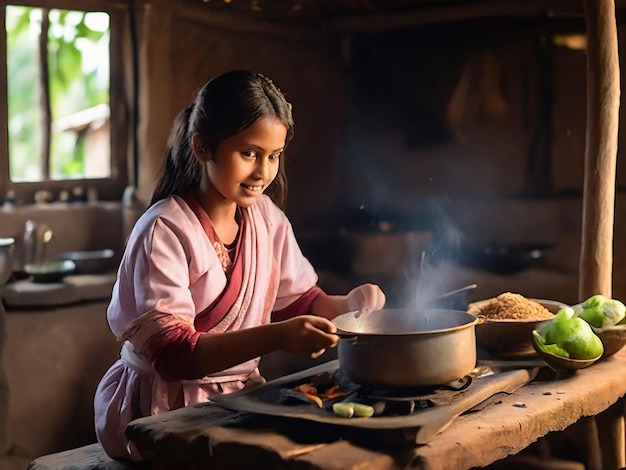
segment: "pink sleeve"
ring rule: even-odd
[[[193,379],[193,360],[194,350],[198,339],[201,333],[185,328],[180,328],[182,329],[166,332],[162,335],[156,335],[150,338],[149,343],[154,346],[153,353],[149,356],[156,370],[163,380],[170,381],[175,381],[189,379]]]
[[[158,218],[144,236],[134,240],[127,248],[127,255],[120,270],[117,289],[109,310],[111,327],[119,336],[132,342],[137,353],[154,366],[164,380],[190,379],[193,363],[193,352],[200,333],[195,330],[195,305],[189,287],[189,248],[185,235]],[[134,319],[128,323],[127,312],[134,312]]]
[[[137,354],[150,363],[164,380],[175,381],[195,378],[193,374],[193,359],[195,346],[201,333],[195,330],[184,317],[174,314],[167,314],[156,311],[152,311],[143,315],[132,322],[122,338],[131,341]]]
[[[296,316],[311,313],[311,306],[315,298],[324,292],[319,286],[314,286],[287,307],[281,310],[272,312],[272,321],[280,321],[295,317]]]
[[[129,324],[145,314],[154,311],[179,315],[187,320],[192,326],[195,318],[195,305],[189,287],[190,283],[189,262],[192,256],[190,244],[186,239],[186,235],[160,219],[142,228],[142,235],[130,240],[120,267],[117,280],[108,310],[108,318],[112,331],[119,337],[123,335]]]
[[[283,212],[274,205],[270,205],[267,209],[267,217],[274,230],[274,254],[280,274],[277,294],[273,310],[279,312],[289,308],[294,302],[298,302],[305,294],[314,295],[308,292],[317,285],[318,277],[312,265],[302,252],[295,237],[291,224]],[[313,299],[305,297],[302,301],[305,308],[293,307],[297,310],[305,313]]]

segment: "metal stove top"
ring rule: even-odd
[[[479,377],[466,377],[453,384],[447,384],[427,390],[376,389],[351,383],[340,368],[338,359],[324,364],[270,381],[261,386],[239,392],[211,397],[214,403],[231,410],[301,420],[339,427],[375,431],[396,430],[406,440],[412,444],[423,444],[449,425],[457,416],[480,404],[497,393],[511,393],[533,379],[538,369],[521,368]],[[292,391],[297,385],[309,382],[325,375],[330,376],[347,394],[344,401],[352,398],[356,401],[367,400],[371,402],[384,401],[388,411],[368,418],[345,418],[334,415],[330,401],[321,408],[294,398]],[[404,403],[398,408],[398,402]]]

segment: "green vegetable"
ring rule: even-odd
[[[564,357],[569,357],[573,359],[590,359],[601,355],[604,350],[603,345],[600,339],[593,331],[588,323],[580,317],[575,316],[574,309],[570,307],[565,307],[558,312],[555,316],[544,328],[541,333],[533,332],[535,336],[536,342],[542,350]]]
[[[555,344],[545,344],[544,340],[538,332],[534,329],[533,334],[535,336],[536,342],[543,351],[552,354],[567,358],[570,357],[568,352],[564,349]]]
[[[356,417],[369,417],[373,416],[374,412],[374,408],[371,406],[359,403],[351,402],[339,402],[333,404],[333,412],[337,415],[341,417],[347,418]]]
[[[620,301],[616,299],[609,299],[599,294],[591,297],[579,304],[572,306],[576,316],[578,316],[595,328],[603,328],[613,326],[621,322],[626,319],[626,306]]]
[[[563,323],[569,321],[574,315],[574,310],[570,307],[566,307],[559,310],[556,314],[541,331],[541,336],[544,341],[544,344],[557,344],[561,335],[560,331]]]
[[[354,411],[354,415],[360,417],[369,417],[373,416],[374,412],[374,408],[371,406],[363,404],[357,403],[353,403]]]
[[[334,403],[332,407],[335,414],[341,417],[347,418],[351,418],[354,414],[354,408],[352,403],[346,402],[337,402],[339,403]]]

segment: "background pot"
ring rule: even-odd
[[[55,257],[56,260],[69,260],[75,263],[76,268],[75,272],[78,274],[94,274],[108,272],[115,268],[114,251],[111,249],[103,249],[105,250],[83,251],[73,251],[61,253]]]
[[[0,238],[0,286],[4,285],[8,281],[11,276],[13,268],[13,264],[15,249],[15,238]]]
[[[461,311],[434,309],[387,309],[368,313],[349,312],[339,316],[333,320],[343,336],[338,346],[338,358],[341,367],[352,380],[362,384],[393,387],[418,387],[448,384],[467,375],[476,366],[476,346],[475,325],[483,320]]]

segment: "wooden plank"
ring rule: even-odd
[[[410,454],[406,454],[410,458],[405,458],[402,466],[397,462],[397,458],[386,454],[354,446],[346,441],[340,441],[334,444],[320,448],[297,459],[294,463],[302,464],[302,468],[314,470],[363,470],[367,469],[386,470],[390,470],[400,468],[406,468],[405,464],[409,463],[411,459]]]
[[[204,8],[199,4],[198,6],[184,3],[179,3],[174,11],[176,17],[184,22],[194,21],[220,30],[252,35],[258,35],[265,38],[286,39],[308,44],[321,44],[320,31],[303,25],[296,27],[286,23],[277,24],[272,22],[248,17],[240,14],[217,11]]]
[[[599,415],[623,397],[626,390],[626,377],[612,376],[626,370],[626,349],[611,357],[561,380],[552,380],[547,376],[542,377],[507,397],[503,397],[500,404],[486,408],[479,413],[463,415],[454,422],[449,429],[433,439],[428,445],[418,449],[415,455],[421,460],[420,469],[441,470],[448,468],[464,468],[481,467],[518,453],[529,445],[550,432],[563,430],[584,418]],[[611,442],[600,442],[601,449],[612,446]],[[443,463],[440,457],[444,453],[448,460]]]
[[[303,422],[291,419],[280,420],[267,416],[229,412],[215,405],[199,405],[133,421],[127,429],[127,434],[145,454],[154,457],[156,463],[187,458],[187,462],[228,463],[227,468],[240,468],[252,459],[258,468],[307,468],[334,469],[335,459],[340,459],[345,468],[390,468],[391,460],[401,467],[431,470],[459,469],[485,466],[519,452],[548,433],[565,429],[583,418],[602,414],[626,394],[626,348],[614,355],[561,380],[555,380],[549,369],[543,369],[541,377],[511,394],[505,394],[496,402],[479,411],[460,415],[447,429],[431,439],[427,444],[409,449],[393,448],[384,439],[364,441],[361,429],[350,435],[332,429],[340,427]],[[613,442],[600,442],[602,450],[612,446]]]
[[[545,15],[548,11],[553,12],[561,10],[566,11],[568,15],[579,13],[577,4],[573,2],[562,1],[528,0],[524,2],[464,2],[457,5],[449,4],[443,6],[423,7],[415,8],[411,11],[395,12],[379,12],[367,14],[348,16],[331,20],[329,24],[331,30],[343,33],[365,32],[372,33],[391,31],[404,28],[412,28],[421,26],[482,18],[521,17],[534,17]]]
[[[307,370],[272,381],[258,388],[214,397],[214,401],[218,404],[236,411],[240,411],[299,419],[342,427],[359,428],[364,436],[366,429],[370,430],[369,434],[385,434],[390,440],[404,436],[408,445],[425,443],[448,426],[457,416],[481,403],[493,395],[502,392],[510,393],[532,380],[534,374],[525,369],[512,370],[478,380],[476,384],[447,402],[408,416],[382,416],[374,419],[348,420],[336,416],[328,411],[310,407],[287,407],[269,402],[263,396],[266,389],[274,390],[284,384],[297,383],[299,379],[310,377],[321,372],[332,372],[339,367],[339,362],[335,360]]]
[[[56,470],[60,469],[71,470],[122,470],[135,469],[148,470],[150,467],[146,464],[133,464],[117,461],[108,457],[100,445],[96,443],[81,447],[53,454],[41,456],[29,463],[28,470]]]

